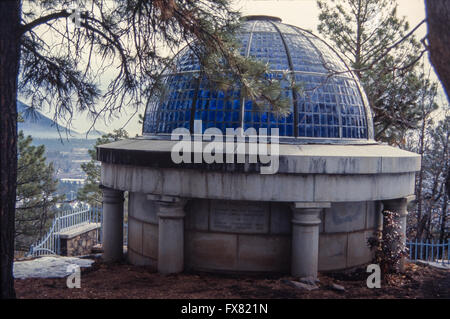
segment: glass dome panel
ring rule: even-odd
[[[279,79],[284,89],[283,93],[289,100],[291,113],[286,116],[277,115],[269,111],[263,111],[257,108],[254,102],[242,98],[239,89],[229,90],[225,92],[212,89],[210,84],[200,74],[200,66],[198,60],[187,46],[175,57],[176,71],[165,71],[164,80],[166,91],[156,100],[149,102],[146,111],[143,129],[144,135],[168,135],[176,128],[183,127],[193,131],[194,120],[202,120],[202,130],[212,127],[220,128],[225,134],[226,128],[278,128],[280,137],[290,137],[299,142],[305,139],[324,140],[331,142],[342,140],[362,140],[373,139],[372,117],[365,95],[357,79],[334,50],[323,41],[308,32],[296,27],[284,24],[273,18],[254,17],[261,20],[249,20],[244,23],[237,37],[242,45],[240,53],[269,63],[271,71],[267,76]],[[282,79],[282,71],[291,73],[296,84],[302,86],[302,93],[294,92],[287,81]],[[337,70],[336,74],[329,73]]]

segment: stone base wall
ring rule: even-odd
[[[61,256],[79,256],[91,254],[92,247],[98,243],[98,229],[94,229],[89,231],[70,238],[60,238]]]
[[[154,267],[156,269],[157,265],[158,249],[158,218],[156,215],[156,205],[151,201],[147,200],[145,194],[129,192],[129,198],[128,221],[128,253],[127,253],[129,262],[136,265],[142,265]]]
[[[374,202],[350,202],[346,203],[332,203],[331,209],[325,209],[322,218],[321,232],[319,236],[319,271],[337,270],[350,268],[368,263],[373,259],[373,254],[368,247],[367,243],[367,239],[374,235],[379,223],[381,214],[376,210],[377,204]]]
[[[185,209],[185,269],[224,272],[274,272],[289,273],[291,262],[291,222],[292,214],[288,204],[280,203],[209,200],[195,199],[189,201]],[[377,228],[379,220],[375,202],[350,202],[346,203],[333,203],[330,209],[325,209],[321,217],[319,241],[319,271],[337,270],[350,268],[369,263],[373,256],[367,245],[367,240]],[[158,252],[158,221],[155,204],[147,199],[145,194],[130,193],[129,203],[128,258],[132,264],[156,267]]]

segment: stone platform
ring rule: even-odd
[[[153,266],[163,273],[171,273],[189,269],[226,272],[283,272],[298,276],[316,276],[317,271],[345,269],[370,262],[372,256],[367,246],[367,238],[382,225],[382,205],[400,212],[403,225],[406,220],[406,204],[414,191],[415,173],[420,167],[420,155],[372,142],[348,145],[303,144],[299,145],[279,144],[279,171],[272,175],[259,174],[262,164],[256,163],[175,164],[171,159],[171,150],[176,141],[144,139],[139,138],[120,141],[98,147],[97,157],[102,163],[101,181],[104,188],[104,218],[110,221],[110,226],[104,227],[105,255],[107,259],[113,260],[121,257],[121,250],[112,247],[120,246],[120,228],[123,211],[123,191],[129,191],[129,245],[128,256],[131,263]]]

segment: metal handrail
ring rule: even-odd
[[[68,231],[87,224],[102,222],[102,218],[101,209],[98,207],[90,207],[86,205],[74,210],[59,212],[55,215],[49,230],[42,238],[30,246],[30,249],[27,255],[35,257],[45,255],[57,255],[61,253],[60,240],[60,233],[64,231]]]
[[[447,242],[438,240],[435,242],[434,240],[418,241],[417,239],[414,241],[407,241],[406,245],[409,249],[409,260],[414,261],[420,260],[425,261],[438,261],[438,262],[450,264],[450,239],[447,240]]]

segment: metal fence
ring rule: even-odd
[[[417,261],[417,260],[438,262],[450,264],[450,239],[446,242],[436,241],[432,240],[420,241],[417,240],[413,241],[407,241],[406,244],[409,249],[409,259],[412,261]]]
[[[36,257],[38,256],[60,254],[60,238],[59,236],[61,232],[71,230],[89,223],[102,223],[102,217],[101,208],[95,207],[83,206],[83,207],[73,210],[56,213],[52,221],[49,231],[39,240],[34,244],[30,246],[30,249],[27,255]],[[101,230],[97,237],[101,241]]]

